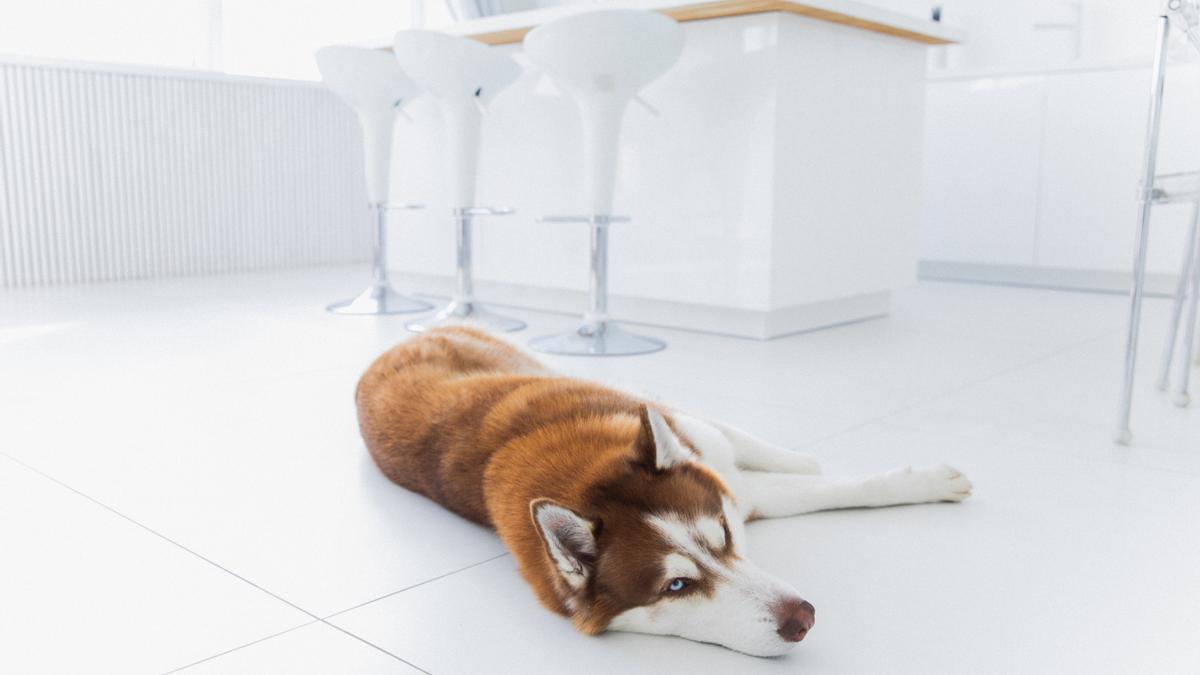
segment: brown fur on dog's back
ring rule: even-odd
[[[544,604],[559,612],[565,612],[541,567],[549,564],[528,510],[531,500],[547,497],[575,509],[583,509],[589,487],[608,483],[627,468],[642,427],[639,416],[643,403],[633,397],[599,385],[557,376],[512,346],[481,331],[466,327],[436,329],[395,347],[377,359],[361,378],[357,390],[358,420],[369,451],[384,474],[397,483],[419,493],[476,522],[494,526],[520,564],[523,573]]]
[[[464,516],[486,525],[490,522],[482,497],[482,471],[494,449],[480,435],[482,419],[496,402],[535,378],[541,366],[483,332],[463,327],[436,330],[399,345],[380,356],[361,377],[356,395],[360,428],[369,451],[385,475],[399,484],[425,495]]]

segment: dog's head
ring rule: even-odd
[[[717,475],[696,460],[657,412],[643,408],[635,458],[615,480],[606,481],[587,497],[589,512],[580,514],[550,499],[536,499],[530,504],[534,524],[542,538],[560,602],[580,630],[593,634],[607,629],[677,636],[721,645],[756,656],[780,656],[802,639],[814,623],[814,608],[785,583],[760,570],[746,559],[744,528],[732,496]]]

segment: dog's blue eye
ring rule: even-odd
[[[682,590],[687,587],[689,582],[687,580],[680,578],[676,578],[669,583],[667,590],[671,592],[678,592]]]

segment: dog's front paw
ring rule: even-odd
[[[907,467],[888,472],[885,477],[888,489],[896,503],[916,503],[945,501],[960,502],[971,495],[972,484],[960,471],[945,465],[936,465],[917,469]]]

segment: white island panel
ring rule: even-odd
[[[888,291],[914,280],[920,192],[924,43],[789,12],[764,12],[682,23],[687,41],[679,64],[642,93],[658,114],[632,103],[623,124],[615,209],[634,220],[613,227],[610,278],[613,314],[621,319],[762,338],[886,314]],[[525,75],[492,103],[485,119],[478,204],[516,207],[517,215],[477,221],[475,256],[478,294],[483,301],[570,312],[585,308],[588,231],[580,226],[536,222],[541,215],[578,214],[582,203],[580,129],[574,105],[536,70],[527,67]],[[441,129],[430,100],[407,107],[413,120],[397,123],[392,199],[428,204],[427,211],[397,214],[390,263],[413,291],[447,295],[453,286],[453,233],[440,180]],[[526,65],[519,44],[495,45]]]

